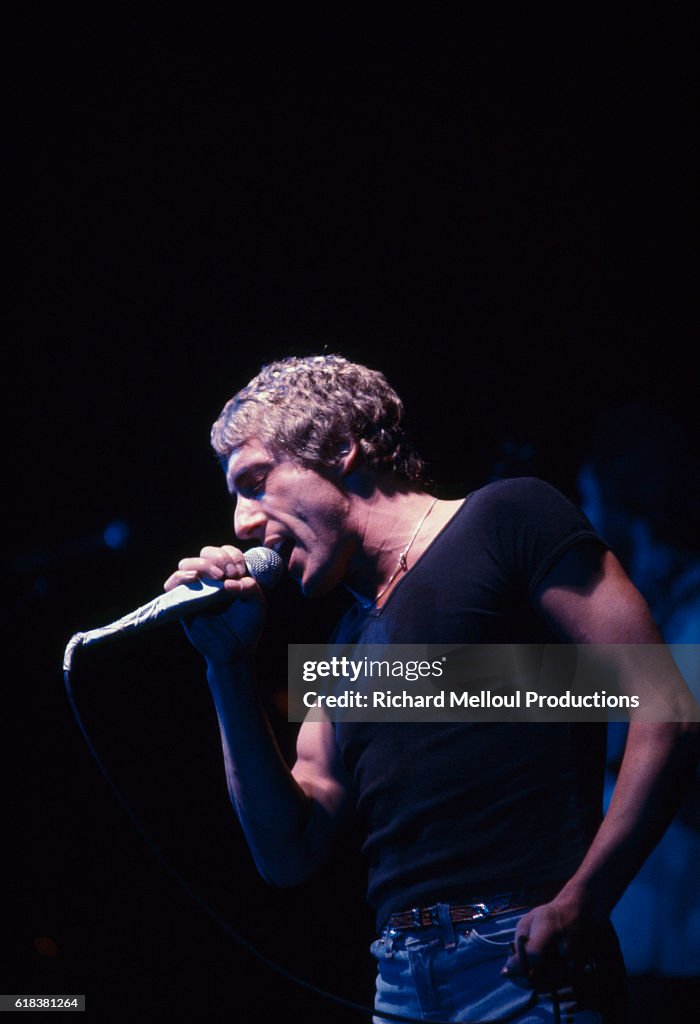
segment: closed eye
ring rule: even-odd
[[[263,497],[265,490],[265,480],[261,479],[260,481],[257,481],[250,485],[249,489],[249,495],[252,497]]]
[[[233,498],[237,494],[245,498],[255,499],[264,495],[268,475],[272,467],[272,461],[264,458],[256,459],[244,464],[230,468],[227,477],[229,491]]]
[[[250,475],[246,474],[243,478],[237,481],[236,490],[239,495],[246,498],[253,499],[263,497],[265,490],[266,474],[254,475]]]

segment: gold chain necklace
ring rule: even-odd
[[[407,571],[407,556],[420,530],[428,516],[432,510],[438,499],[435,497],[421,517],[407,545],[400,554],[395,570],[381,589],[372,600],[363,599],[353,591],[354,595],[360,603],[364,610],[368,610],[377,604],[380,599],[387,591],[397,576],[401,571]]]

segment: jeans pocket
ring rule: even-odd
[[[507,954],[513,946],[515,934],[515,927],[510,927],[496,930],[483,928],[477,925],[466,930],[465,934],[472,943],[496,950],[500,950]]]

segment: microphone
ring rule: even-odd
[[[118,633],[148,627],[182,618],[221,602],[230,595],[224,588],[224,582],[207,579],[181,585],[159,596],[109,625],[86,632],[75,633],[65,649],[63,668],[65,673],[70,670],[73,653],[78,646],[86,646]],[[274,549],[256,546],[243,554],[248,572],[263,588],[271,588],[279,582],[283,569],[282,559]]]

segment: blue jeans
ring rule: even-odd
[[[392,932],[387,929],[371,946],[371,952],[378,962],[374,1024],[386,1024],[382,1011],[428,1020],[452,1022],[489,1022],[511,1020],[519,1024],[625,1024],[626,982],[618,945],[611,926],[602,933],[582,986],[580,978],[557,978],[557,991],[536,993],[524,980],[505,978],[499,974],[511,952],[516,925],[526,910],[502,914],[486,920],[457,924],[451,923],[448,904],[440,904],[440,923],[419,929]]]

